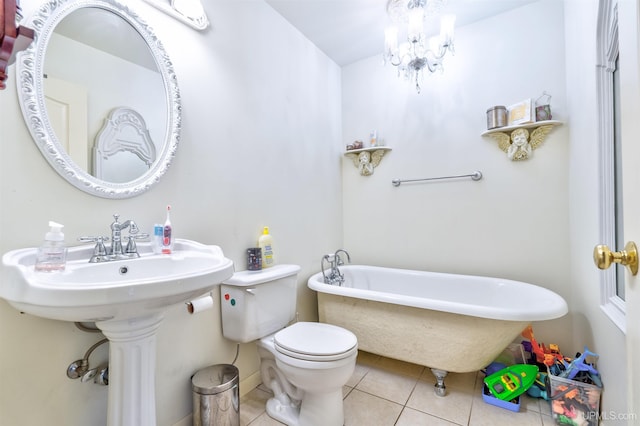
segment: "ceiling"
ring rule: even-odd
[[[265,0],[272,7],[335,62],[341,66],[378,54],[382,54],[384,43],[384,30],[391,22],[386,13],[387,0]],[[460,27],[538,0],[448,0],[443,13],[452,13],[456,15],[456,27]],[[433,19],[427,21],[425,28],[434,28],[429,33],[439,33],[439,23]]]

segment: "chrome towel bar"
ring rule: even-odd
[[[436,177],[417,179],[405,179],[407,180],[393,179],[392,182],[393,186],[397,187],[401,185],[402,183],[423,181],[440,180],[451,179],[464,178],[469,177],[475,181],[481,180],[483,176],[481,171],[475,171],[474,173],[461,175],[444,176],[440,177]]]

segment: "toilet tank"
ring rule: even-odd
[[[233,276],[220,285],[221,297],[221,319],[224,337],[233,341],[244,343],[256,340],[275,332],[285,327],[295,318],[297,298],[297,275],[301,266],[281,264],[258,271],[245,271],[235,272]]]

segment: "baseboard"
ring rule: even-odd
[[[240,397],[244,396],[255,388],[262,383],[260,372],[261,371],[257,371],[243,380],[241,380],[239,386],[240,386],[239,391]]]

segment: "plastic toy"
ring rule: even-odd
[[[535,380],[533,384],[526,392],[530,397],[538,398],[542,398],[545,400],[549,400],[549,398],[545,382],[546,380],[547,374],[541,372],[537,374],[537,375]]]
[[[550,344],[548,349],[543,343],[539,345],[535,338],[530,324],[522,333],[522,336],[529,340],[531,342],[523,342],[523,346],[526,346],[531,353],[535,355],[537,363],[546,365],[547,366],[551,366],[558,361],[562,362],[564,361],[564,357],[559,351],[558,345],[554,344]]]
[[[532,386],[536,379],[538,372],[538,367],[534,365],[521,364],[517,364],[505,368],[485,377],[484,382],[487,386],[492,394],[497,398],[506,401],[512,400],[528,390]]]
[[[598,355],[592,352],[585,346],[584,348],[584,352],[581,354],[567,365],[565,364],[566,368],[558,376],[563,378],[574,379],[579,372],[586,372],[593,383],[599,387],[603,387],[597,370],[591,365],[585,362],[586,357],[589,356],[598,357]]]

